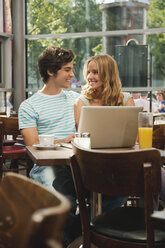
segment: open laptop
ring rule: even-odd
[[[83,132],[89,132],[91,137],[91,148],[101,148],[130,147],[134,146],[136,141],[138,130],[138,113],[142,111],[143,107],[127,106],[83,106],[81,112],[80,119],[79,123],[78,132],[82,133]]]

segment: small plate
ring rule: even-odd
[[[56,148],[60,146],[60,144],[55,144],[50,146],[46,146],[39,144],[34,144],[32,145],[38,149],[43,150],[51,150],[58,149]]]
[[[63,147],[67,148],[72,149],[72,144],[70,143],[60,143],[62,147]]]

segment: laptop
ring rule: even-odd
[[[91,137],[91,148],[116,148],[133,147],[136,141],[138,130],[138,113],[144,109],[142,107],[130,106],[83,106],[81,111],[78,132],[82,133],[85,132],[89,132]]]

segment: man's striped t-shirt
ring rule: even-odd
[[[79,94],[73,91],[68,91],[62,90],[60,94],[54,95],[49,95],[43,94],[39,92],[36,93],[32,96],[21,103],[19,110],[19,128],[21,129],[33,127],[37,127],[38,134],[54,134],[55,139],[61,139],[65,138],[76,131],[75,127],[74,108],[74,104],[76,100],[79,96]]]

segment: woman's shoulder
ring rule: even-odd
[[[81,94],[78,99],[80,99],[86,106],[90,105],[90,103],[88,99],[83,95]]]

